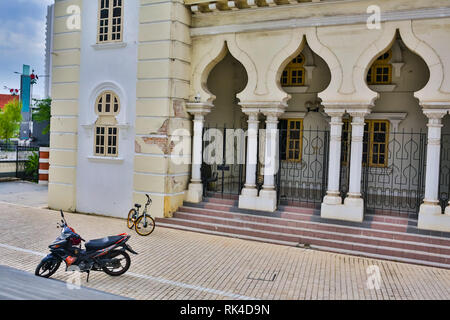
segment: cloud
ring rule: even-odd
[[[19,77],[12,72],[22,71],[22,64],[28,64],[35,69],[38,74],[42,75],[45,70],[45,51],[46,23],[47,5],[52,4],[54,0],[17,0],[13,2],[4,2],[0,4],[0,19],[2,23],[0,25],[0,90],[3,90],[3,86],[18,88],[20,85]],[[39,95],[43,95],[44,82],[45,78],[41,78],[33,91]]]

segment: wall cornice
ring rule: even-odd
[[[192,37],[215,35],[230,33],[237,33],[276,30],[287,29],[291,29],[303,27],[313,27],[341,25],[358,24],[365,23],[370,15],[365,13],[356,15],[343,15],[337,16],[317,17],[293,19],[275,20],[243,24],[233,24],[217,26],[191,28],[190,32]],[[445,18],[450,16],[450,7],[442,7],[440,8],[433,8],[384,12],[381,16],[381,22],[409,20]]]

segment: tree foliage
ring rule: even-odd
[[[0,112],[0,139],[5,139],[9,144],[9,140],[18,136],[20,130],[20,126],[22,119],[21,111],[22,109],[22,103],[15,99],[6,104]]]
[[[37,121],[38,122],[43,122],[47,121],[49,122],[47,126],[43,129],[42,134],[46,134],[49,133],[50,129],[51,107],[51,100],[52,99],[48,98],[47,99],[39,100],[35,100],[36,103],[35,110],[33,113],[33,120]]]

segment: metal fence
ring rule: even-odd
[[[387,160],[385,165],[376,167],[371,166],[363,162],[362,187],[361,187],[366,209],[373,212],[388,213],[410,213],[417,214],[424,195],[424,191],[426,156],[426,134],[421,132],[412,132],[403,131],[401,132],[390,132],[387,149]],[[370,145],[370,137],[366,144]]]
[[[280,154],[279,171],[276,178],[277,184],[277,192],[279,199],[279,204],[303,206],[317,206],[321,203],[326,192],[327,182],[327,177],[329,142],[329,131],[314,129],[302,129],[300,134],[301,140],[301,153],[298,158],[294,153],[294,159],[288,154],[289,150],[296,147],[296,145],[288,145],[287,129],[280,129]]]
[[[37,159],[39,156],[39,147],[27,146],[20,146],[16,144],[0,144],[0,178],[10,177],[13,178],[18,178],[23,180],[38,181],[38,162],[32,166],[29,158],[35,153],[37,154]],[[33,167],[33,170],[29,170],[30,167]]]
[[[234,198],[238,197],[245,183],[245,160],[246,154],[245,141],[246,137],[243,129],[229,128],[225,127],[205,127],[203,133],[203,161],[201,169],[204,192],[204,196],[217,196],[225,198]]]

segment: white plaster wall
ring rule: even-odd
[[[137,68],[137,50],[139,11],[139,0],[130,0],[124,1],[124,16],[123,39],[125,47],[102,49],[93,49],[96,43],[97,29],[98,1],[94,0],[83,0],[82,31],[79,109],[77,181],[77,211],[91,213],[104,214],[109,216],[126,217],[132,203],[133,178],[134,134]],[[121,101],[121,109],[117,118],[119,125],[129,125],[129,129],[119,128],[119,153],[118,158],[124,161],[100,162],[89,160],[93,155],[94,133],[93,127],[87,129],[84,125],[93,125],[97,118],[94,109],[95,92],[105,83],[110,83],[105,88],[113,88],[119,96]]]

